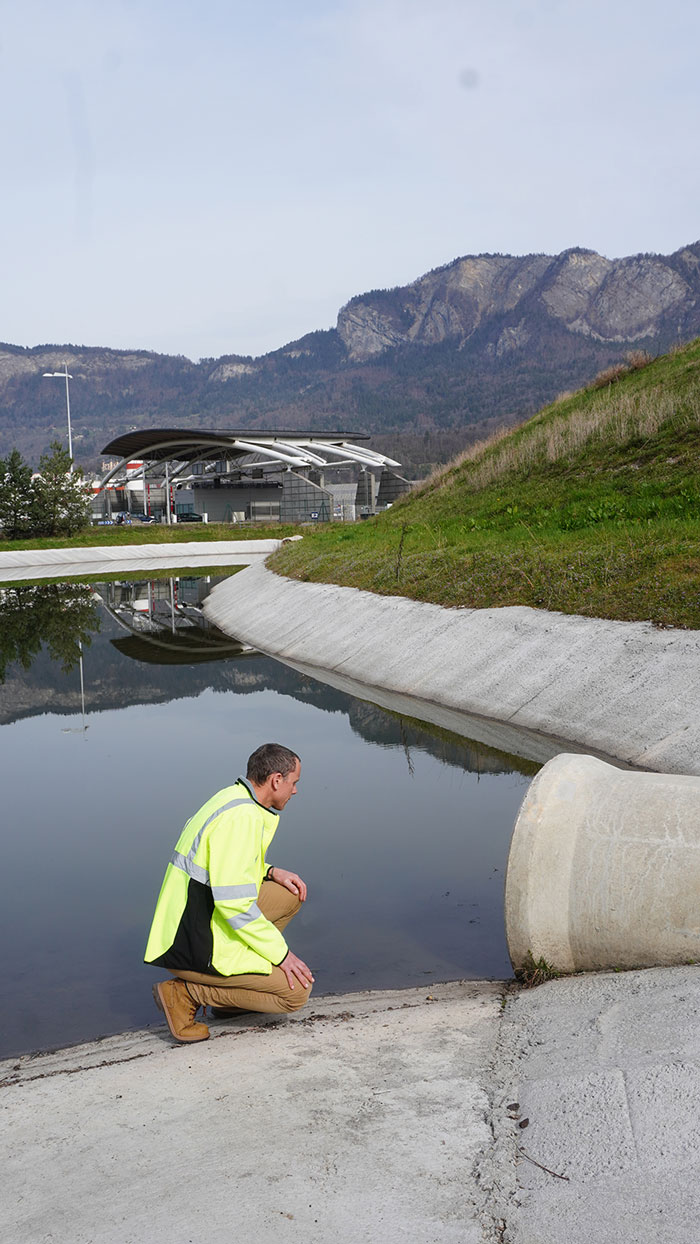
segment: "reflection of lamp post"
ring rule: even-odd
[[[72,472],[73,468],[73,458],[70,411],[69,386],[69,379],[74,378],[67,371],[67,363],[64,362],[64,370],[50,373],[43,373],[43,378],[51,378],[58,377],[65,378],[66,394],[67,421],[68,425],[68,448],[71,461],[69,470]]]
[[[82,641],[79,640],[79,667],[80,677],[81,699],[82,727],[78,728],[62,728],[62,733],[81,733],[86,739],[86,732],[89,727],[86,723],[84,679],[83,670],[83,654]]]

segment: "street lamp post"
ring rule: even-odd
[[[43,378],[65,378],[67,419],[68,431],[68,448],[71,461],[69,469],[71,473],[73,469],[73,462],[72,439],[70,409],[69,384],[69,380],[73,378],[67,371],[67,363],[64,362],[64,370],[50,373],[43,373]]]

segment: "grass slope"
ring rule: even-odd
[[[585,390],[562,397],[515,430],[473,449],[383,515],[355,527],[330,526],[278,551],[269,563],[281,573],[309,581],[325,581],[452,606],[482,607],[524,605],[598,617],[654,621],[657,625],[700,628],[700,339],[650,362],[639,356],[625,369],[614,369]]]
[[[235,542],[262,539],[279,539],[297,532],[299,528],[289,525],[262,526],[205,523],[176,525],[156,524],[141,524],[132,526],[90,527],[69,537],[48,537],[11,540],[0,538],[0,552],[21,550],[119,546],[221,541]]]

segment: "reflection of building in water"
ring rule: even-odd
[[[110,641],[119,652],[132,659],[154,664],[193,664],[227,657],[253,654],[255,650],[224,634],[203,615],[202,604],[215,582],[210,575],[138,581],[117,581],[103,585],[102,606],[129,635]]]

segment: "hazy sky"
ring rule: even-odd
[[[585,245],[612,257],[644,251],[668,253],[700,237],[700,162],[698,158],[700,7],[692,0],[114,0],[0,0],[0,94],[4,119],[2,148],[3,300],[0,340],[22,345],[56,342],[150,349],[198,358],[226,353],[261,354],[316,328],[332,327],[341,304],[359,292],[402,284],[460,255],[493,251],[519,254]]]

